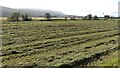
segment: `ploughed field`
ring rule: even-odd
[[[118,29],[118,21],[116,20],[91,20],[77,20],[75,21],[34,21],[8,22],[3,22],[2,27],[2,34],[0,37],[2,37],[2,46],[0,46],[2,54],[1,58],[3,67],[6,66],[53,66],[78,66],[117,66],[118,64],[118,53],[117,55],[118,49],[118,34],[119,36]]]

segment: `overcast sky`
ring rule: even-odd
[[[114,16],[118,16],[118,3],[120,0],[0,0],[0,6],[3,6],[13,8],[30,8],[41,9],[45,9],[56,10],[61,11],[66,14],[75,15],[86,16],[84,15],[90,14],[94,15],[103,16],[103,11],[105,16],[106,15],[108,14]]]

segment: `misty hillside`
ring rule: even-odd
[[[20,10],[20,13],[28,13],[29,15],[34,17],[43,16],[46,14],[44,13],[49,13],[53,16],[62,17],[60,16],[65,16],[65,14],[61,13],[63,12],[50,10],[38,9],[15,9],[6,7],[0,6],[1,9],[2,7],[2,16],[0,13],[0,17],[5,17],[9,16],[13,13],[15,12],[19,12]]]

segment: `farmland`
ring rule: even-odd
[[[11,22],[7,22],[3,21],[2,26],[2,34],[0,37],[2,37],[2,46],[0,47],[1,49],[2,55],[0,58],[3,60],[1,61],[3,66],[8,66],[54,66],[60,66],[60,67],[68,65],[73,66],[99,66],[118,66],[118,57],[117,59],[118,53],[117,55],[118,49],[118,34],[119,36],[118,29],[118,21],[116,20],[76,20],[72,21],[70,20],[66,21],[63,20],[59,21],[25,21]],[[109,62],[112,61],[114,62]]]

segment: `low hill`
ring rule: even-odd
[[[65,14],[59,11],[48,10],[40,9],[17,9],[11,8],[0,6],[0,7],[2,10],[2,16],[0,13],[0,17],[5,17],[9,16],[13,13],[15,12],[19,12],[20,10],[20,13],[27,13],[31,16],[36,17],[44,16],[46,14],[44,13],[49,13],[53,16],[58,17],[67,16]]]

